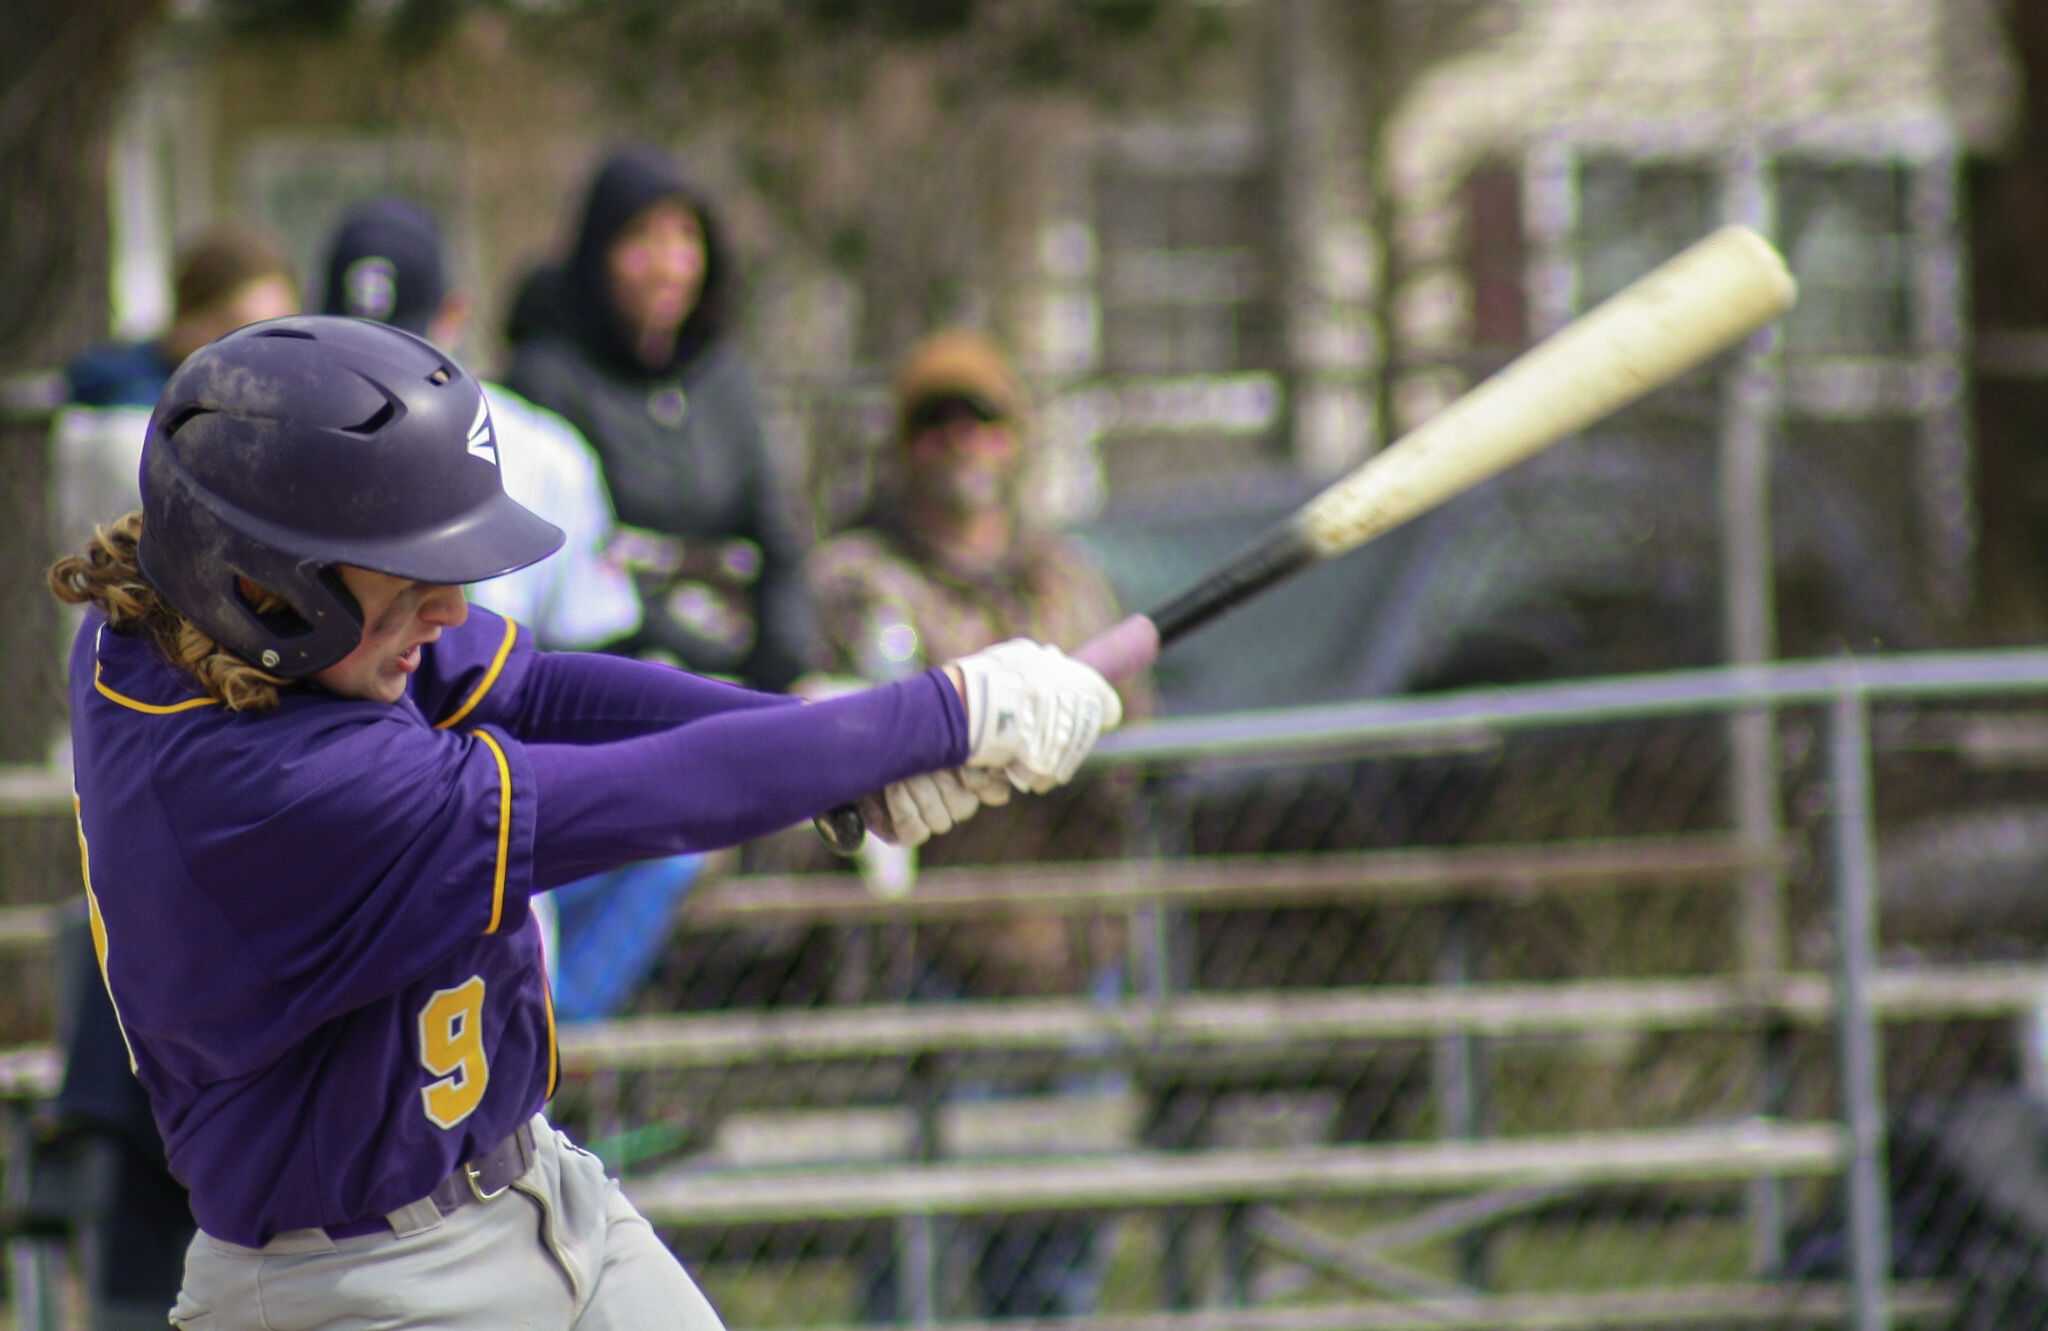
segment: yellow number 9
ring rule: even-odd
[[[419,1014],[421,1061],[427,1070],[441,1078],[421,1088],[425,1115],[440,1128],[452,1129],[473,1112],[483,1100],[489,1076],[482,1038],[481,1015],[486,986],[481,978],[474,976],[460,986],[435,992]]]

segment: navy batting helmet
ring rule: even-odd
[[[282,677],[304,677],[344,658],[360,641],[361,610],[334,570],[339,563],[434,584],[462,584],[493,577],[538,561],[561,546],[563,533],[506,496],[501,485],[495,436],[481,388],[461,366],[419,337],[370,321],[332,316],[297,316],[248,325],[194,352],[171,377],[150,419],[140,465],[144,523],[138,554],[142,570],[165,600],[234,653]],[[237,575],[284,599],[291,611],[259,615],[238,588]]]

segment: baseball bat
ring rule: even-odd
[[[1302,569],[1355,549],[1677,378],[1784,313],[1796,299],[1796,284],[1780,255],[1760,235],[1742,226],[1726,226],[1683,251],[1558,331],[1320,493],[1258,540],[1156,609],[1130,616],[1073,653],[1113,681],[1129,677],[1150,664],[1165,646]],[[827,841],[848,854],[863,834],[856,810],[844,805],[818,820]]]

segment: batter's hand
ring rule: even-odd
[[[1007,804],[1011,793],[1007,779],[999,772],[963,767],[921,774],[891,784],[876,794],[863,799],[858,806],[870,831],[882,839],[898,846],[913,847],[966,821],[983,805]]]
[[[1016,788],[1041,794],[1070,779],[1102,733],[1115,728],[1123,716],[1118,694],[1098,672],[1056,649],[1020,637],[954,661],[962,677],[970,737],[969,768],[1000,769]]]

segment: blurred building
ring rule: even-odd
[[[1916,590],[1947,610],[1968,604],[1977,531],[1967,407],[1968,235],[1964,218],[1965,163],[1995,154],[2013,130],[2018,70],[1989,6],[1907,0],[1852,6],[1821,2],[1688,4],[1651,0],[1555,0],[1526,7],[1519,28],[1500,43],[1433,71],[1403,110],[1390,142],[1404,218],[1400,237],[1409,278],[1397,299],[1403,344],[1423,353],[1512,347],[1524,332],[1552,328],[1724,219],[1747,222],[1775,238],[1801,280],[1801,302],[1781,327],[1770,383],[1747,384],[1695,423],[1742,430],[1741,414],[1852,487],[1891,545],[1915,551]],[[1450,387],[1425,371],[1403,382],[1416,412],[1428,412]]]
[[[751,6],[788,15],[771,48],[722,6],[462,7],[446,32],[415,49],[382,5],[337,28],[229,25],[190,5],[137,77],[115,151],[120,313],[140,327],[161,311],[160,262],[175,233],[230,209],[260,217],[310,249],[343,205],[374,190],[404,188],[440,209],[483,317],[471,355],[489,367],[510,282],[559,238],[598,146],[631,135],[670,145],[724,200],[748,268],[752,353],[772,387],[784,460],[810,477],[822,526],[860,505],[880,424],[879,368],[927,325],[961,319],[990,326],[1018,349],[1041,395],[1042,509],[1078,519],[1198,488],[1277,496],[1343,470],[1529,343],[1726,219],[1751,223],[1777,239],[1802,281],[1803,301],[1773,340],[1630,411],[1549,471],[1545,497],[1516,505],[1549,577],[1637,576],[1645,540],[1679,551],[1658,575],[1708,606],[1729,577],[1760,583],[1746,646],[1721,632],[1715,653],[1920,643],[2048,620],[2030,593],[1983,597],[1984,494],[2003,492],[1972,429],[1971,192],[2019,143],[2024,25],[1987,0],[1169,0],[1068,8],[1021,36],[992,4],[920,5],[933,30],[874,18],[889,6]],[[1876,606],[1805,633],[1801,618],[1857,580]],[[1778,551],[1781,582],[1726,566],[1714,543]],[[1429,598],[1502,599],[1467,572]],[[1729,474],[1769,471],[1738,495]],[[871,18],[795,21],[817,9]]]

